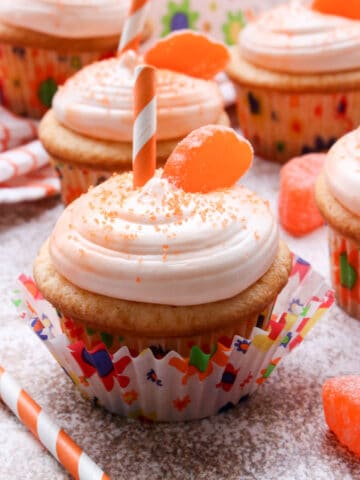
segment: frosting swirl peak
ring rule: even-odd
[[[243,186],[202,194],[187,193],[175,187],[165,179],[160,177],[162,171],[157,171],[156,176],[140,189],[132,189],[132,173],[115,176],[72,203],[61,216],[50,239],[50,255],[57,271],[74,284],[89,291],[124,300],[171,305],[194,305],[222,300],[236,295],[258,280],[269,268],[276,256],[279,244],[277,224],[267,204]]]
[[[95,138],[117,141],[131,142],[133,133],[133,93],[135,81],[135,67],[141,62],[141,58],[133,52],[126,52],[123,56],[95,63],[83,69],[67,81],[54,97],[53,108],[56,119],[68,128],[79,133]],[[157,70],[157,106],[158,114],[157,137],[161,140],[180,138],[197,128],[203,125],[217,122],[223,109],[223,101],[218,87],[214,82],[204,80],[165,70]]]
[[[34,31],[65,38],[89,38],[116,35],[120,33],[130,6],[130,0],[8,0],[0,0],[0,20],[14,26],[26,28]]]
[[[247,60],[266,69],[294,73],[318,73],[337,72],[360,68],[360,21],[353,20],[343,17],[322,14],[300,3],[294,2],[271,10],[265,13],[256,21],[245,28],[240,35],[239,42],[241,53]]]

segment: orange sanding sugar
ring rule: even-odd
[[[325,223],[324,222],[316,205],[315,198],[315,182],[323,167],[326,155],[314,153],[295,158],[290,161],[281,169],[280,178],[279,209],[279,214],[280,222],[284,229],[294,236],[300,236],[309,233]]]
[[[360,375],[356,376],[347,376],[335,378],[327,380],[323,386],[322,392],[324,412],[326,421],[329,427],[334,433],[342,444],[346,446],[352,451],[360,456]]]
[[[226,127],[208,125],[195,130],[179,143],[164,165],[163,176],[170,182],[189,193],[205,193],[231,187],[250,168],[253,157],[253,151],[249,142],[235,133],[233,129]]]
[[[360,20],[360,0],[346,0],[342,1],[338,0],[313,0],[312,7],[313,9],[325,14],[341,16],[347,17],[351,19]]]
[[[170,70],[186,74],[190,76],[206,79],[210,79],[225,68],[229,60],[229,50],[222,44],[212,40],[202,34],[186,30],[173,33],[153,45],[145,54],[144,58],[145,62],[158,68]]]

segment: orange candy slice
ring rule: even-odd
[[[356,20],[360,20],[360,0],[313,0],[312,9],[316,10],[322,13],[327,14],[347,17]]]
[[[327,380],[323,386],[322,392],[323,404],[325,419],[329,427],[335,434],[341,443],[346,446],[357,455],[360,455],[360,376],[352,376],[347,376],[335,378]]]
[[[280,190],[278,203],[280,223],[286,231],[295,236],[301,236],[309,233],[325,223],[319,212],[315,200],[315,182],[323,167],[326,155],[314,153],[294,158],[282,167],[280,174]]]
[[[234,185],[239,178],[244,175],[251,165],[253,157],[253,150],[249,142],[235,133],[233,129],[221,126],[207,125],[194,131],[178,144],[164,166],[163,176],[171,183],[187,192],[194,193],[206,193],[217,190],[228,188]]]
[[[162,69],[166,69],[186,74],[190,76],[206,79],[210,79],[225,68],[230,58],[228,49],[222,44],[212,40],[202,34],[188,30],[173,33],[155,43],[144,55],[145,62],[158,68]]]

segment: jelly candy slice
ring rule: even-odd
[[[179,188],[192,193],[207,193],[212,191],[231,187],[250,168],[253,157],[253,150],[249,142],[237,134],[233,129],[221,126],[207,125],[194,131],[178,144],[168,159],[164,167],[163,176]]]
[[[280,223],[286,231],[295,236],[300,236],[309,233],[325,223],[324,222],[316,205],[315,198],[315,182],[323,167],[326,155],[314,153],[294,158],[282,167],[280,175],[279,212]]]
[[[360,20],[360,4],[359,0],[346,0],[342,1],[338,0],[313,0],[312,7],[313,9],[325,14],[348,17],[348,18],[356,20]]]
[[[357,376],[347,376],[335,378],[327,380],[323,386],[322,393],[325,419],[329,427],[334,433],[342,444],[346,446],[352,451],[360,456],[360,375]]]
[[[210,79],[225,68],[229,60],[229,52],[226,46],[210,39],[205,35],[187,30],[173,33],[155,43],[144,55],[144,61],[149,64],[162,69],[166,69],[205,79]]]

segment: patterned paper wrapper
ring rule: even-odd
[[[51,162],[57,173],[60,180],[61,188],[61,194],[64,205],[67,205],[84,193],[88,191],[91,186],[97,186],[109,178],[114,172],[104,170],[100,170],[93,168],[81,167],[81,168],[76,165],[52,158],[50,158]]]
[[[310,264],[294,255],[293,269],[287,285],[279,295],[274,308],[271,320],[267,329],[255,327],[247,339],[236,334],[228,345],[218,342],[210,353],[205,353],[196,345],[186,359],[174,350],[162,356],[149,347],[135,357],[125,345],[112,354],[103,342],[88,350],[82,340],[71,341],[62,331],[58,313],[43,297],[32,280],[22,275],[14,302],[23,318],[60,364],[84,396],[114,413],[129,417],[155,421],[179,421],[203,418],[225,410],[235,405],[244,397],[252,394],[271,374],[283,357],[299,345],[310,330],[332,305],[334,300],[333,291],[329,290],[321,276],[312,270]]]
[[[329,239],[330,261],[331,274],[332,282],[335,293],[336,300],[340,307],[350,315],[360,320],[360,244],[353,240],[344,236],[329,226]]]
[[[30,47],[22,47],[0,43],[0,102],[15,113],[39,119],[51,106],[52,99],[59,85],[63,84],[66,80],[84,66],[101,59],[111,56],[113,52],[106,53],[95,51],[67,54],[60,54],[54,50],[50,50]]]
[[[327,94],[323,93],[291,93],[268,90],[237,85],[237,109],[240,126],[246,138],[250,140],[255,150],[256,154],[267,159],[283,163],[293,157],[312,152],[319,152],[328,150],[339,138],[360,124],[360,90]]]

